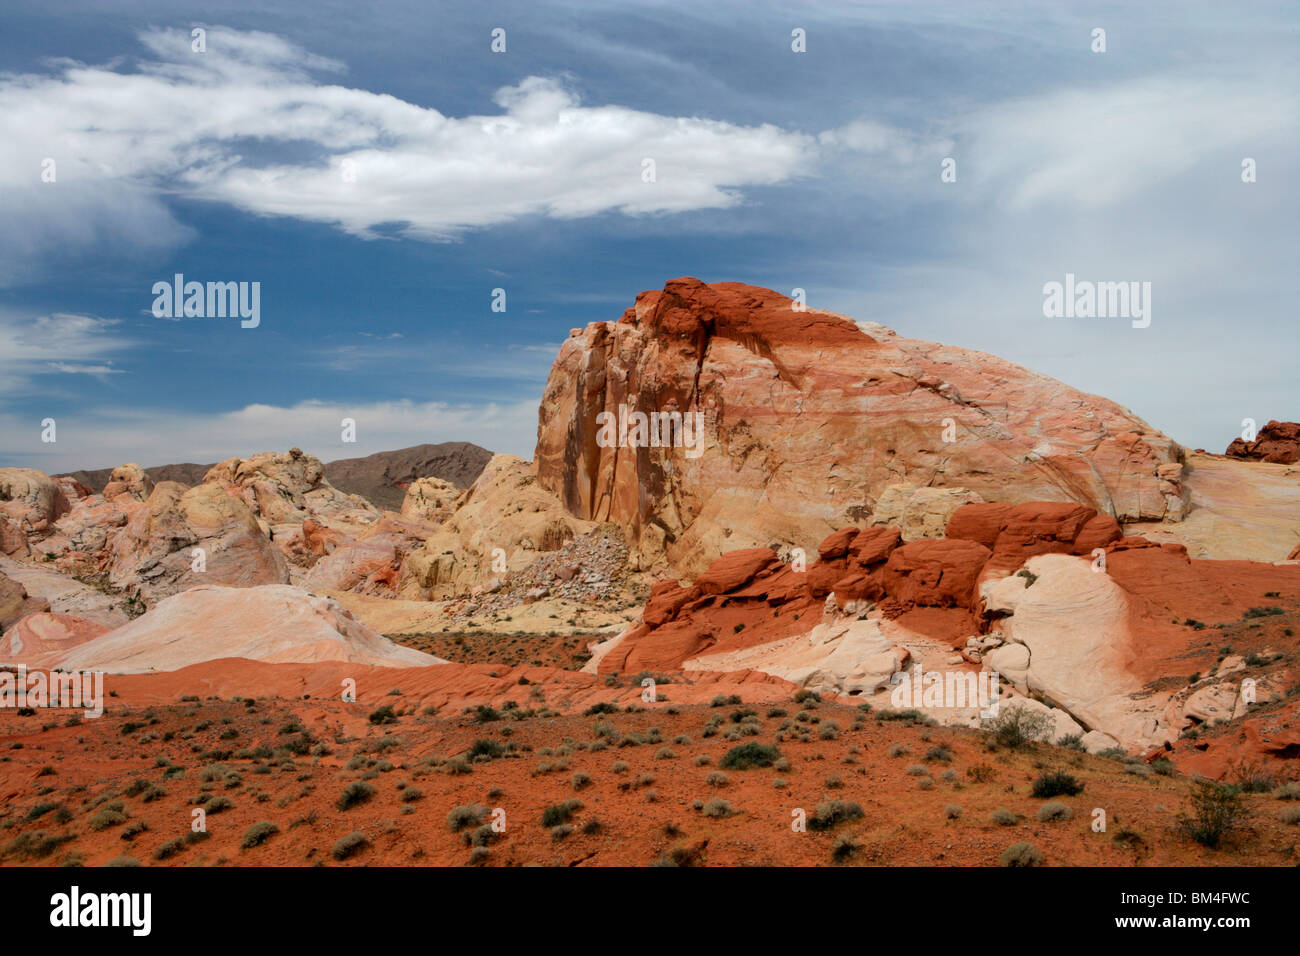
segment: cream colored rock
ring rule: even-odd
[[[200,586],[165,599],[141,618],[70,650],[58,661],[61,668],[126,673],[172,670],[215,659],[240,658],[273,662],[298,662],[342,661],[371,666],[410,667],[447,663],[439,658],[396,644],[364,626],[335,600],[286,585],[270,585],[246,588]]]
[[[47,604],[50,611],[92,621],[111,629],[130,621],[125,601],[46,566],[15,560],[0,556],[0,573],[21,584],[32,598]]]
[[[1296,547],[1300,532],[1294,519],[1300,512],[1300,466],[1239,460],[1198,452],[1188,452],[1181,481],[1190,491],[1190,510],[1183,521],[1175,524],[1133,520],[1123,525],[1126,534],[1143,536],[1158,542],[1177,542],[1186,545],[1190,557],[1223,560],[1282,561]]]
[[[206,482],[188,490],[177,482],[159,482],[148,499],[110,543],[107,572],[110,584],[138,596],[148,604],[196,585],[211,584],[244,587],[288,581],[287,564],[241,499],[227,494],[221,484]]]
[[[381,512],[363,498],[340,491],[325,481],[324,468],[319,459],[294,448],[285,454],[264,452],[247,459],[232,458],[215,465],[204,478],[204,484],[214,482],[240,496],[251,511],[268,526],[291,523],[299,524],[310,518],[341,524],[364,525],[377,519]]]
[[[102,493],[105,499],[111,501],[122,495],[138,501],[145,501],[153,491],[154,484],[141,467],[133,462],[114,468]]]
[[[425,540],[424,546],[411,552],[402,563],[401,597],[438,599],[465,593],[500,574],[524,569],[543,552],[556,551],[572,538],[592,530],[596,524],[570,516],[558,499],[539,484],[532,464],[514,456],[496,455],[490,460],[472,487],[458,500],[458,509]]]
[[[899,656],[894,651],[892,641],[883,634],[877,620],[867,619],[818,624],[811,632],[737,651],[700,655],[685,662],[683,670],[728,671],[751,669],[782,678],[813,691],[852,696],[870,696],[888,687],[892,676],[899,668]]]
[[[1028,647],[1019,643],[1009,643],[983,653],[982,662],[987,670],[998,672],[1001,678],[1023,692],[1028,690],[1027,680],[1030,655]]]
[[[48,533],[54,521],[68,510],[70,506],[60,489],[57,482],[44,473],[31,468],[0,468],[0,514],[7,516],[23,534],[30,536],[43,536]]]
[[[1096,755],[1111,749],[1122,749],[1118,740],[1107,734],[1093,730],[1084,734],[1080,742],[1087,753]]]
[[[932,488],[897,484],[886,487],[877,502],[870,521],[870,525],[887,525],[898,528],[905,541],[944,537],[948,520],[960,505],[985,501],[978,493],[960,488]]]
[[[1129,669],[1134,657],[1127,596],[1107,574],[1094,572],[1088,559],[1056,554],[1033,556],[1024,566],[1038,577],[1033,586],[1026,589],[1013,615],[1002,620],[1002,633],[1008,641],[1026,645],[1030,655],[1025,681],[1030,694],[1067,711],[1087,729],[1104,731],[1131,748],[1161,745],[1174,736],[1162,713],[1169,694],[1141,697],[1142,685]],[[1003,649],[989,655],[995,658]]]
[[[1014,613],[1018,604],[1025,594],[1029,581],[1027,577],[1018,574],[985,580],[980,585],[980,593],[984,603],[984,609],[990,613]]]
[[[456,502],[462,493],[460,489],[451,483],[436,477],[422,477],[411,483],[407,489],[401,508],[401,516],[439,525],[454,511]]]
[[[1246,705],[1242,698],[1240,682],[1225,681],[1196,689],[1190,694],[1183,705],[1183,716],[1202,723],[1209,723],[1220,720],[1227,721],[1245,711]]]

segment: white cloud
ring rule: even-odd
[[[531,458],[536,441],[537,413],[535,401],[478,405],[403,401],[356,403],[306,401],[290,406],[255,404],[219,413],[172,411],[163,406],[143,408],[86,407],[77,413],[58,416],[58,442],[44,445],[31,421],[0,413],[0,447],[7,449],[3,464],[36,467],[49,473],[112,466],[131,460],[146,466],[189,461],[204,463],[271,450],[283,451],[296,446],[327,461],[426,443],[467,440],[493,450]],[[342,443],[340,421],[348,417],[356,421],[357,443]]]
[[[44,374],[86,374],[97,376],[119,373],[124,370],[112,368],[107,356],[127,351],[137,344],[120,333],[117,320],[65,313],[56,313],[29,319],[0,314],[0,394],[28,393],[35,387],[34,378]]]
[[[212,28],[208,30],[206,54],[191,52],[188,31],[151,30],[140,37],[154,58],[126,67],[59,62],[56,74],[0,76],[0,185],[15,191],[17,205],[33,209],[14,226],[0,226],[0,249],[16,254],[46,216],[64,224],[48,247],[104,240],[112,218],[94,211],[115,196],[118,218],[141,226],[116,232],[145,243],[152,223],[156,244],[183,241],[184,232],[157,203],[161,193],[230,203],[252,213],[324,221],[363,238],[396,230],[419,239],[446,240],[461,231],[533,215],[570,219],[614,211],[632,215],[727,207],[742,201],[742,188],[783,182],[804,172],[816,157],[814,139],[769,125],[743,126],[698,118],[668,116],[617,106],[586,106],[557,80],[533,76],[496,92],[500,113],[458,118],[387,95],[316,81],[312,75],[343,68],[273,35]],[[42,161],[56,161],[57,182],[41,183]],[[655,182],[642,181],[643,159],[655,160]],[[12,265],[0,281],[18,282],[22,270]]]

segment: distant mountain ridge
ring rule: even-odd
[[[466,442],[446,442],[437,444],[423,444],[357,458],[343,459],[325,464],[325,476],[331,485],[348,493],[361,495],[379,508],[399,510],[408,484],[420,477],[438,477],[462,488],[468,488],[480,474],[493,453],[479,446]],[[179,463],[148,467],[143,470],[153,482],[176,481],[191,486],[199,484],[214,464]],[[97,492],[102,492],[113,468],[72,471],[65,474]]]

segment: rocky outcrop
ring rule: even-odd
[[[105,589],[88,585],[44,563],[40,564],[0,557],[0,574],[22,585],[26,592],[41,605],[30,610],[48,610],[58,614],[91,620],[109,628],[116,627],[130,620],[130,602],[119,595],[107,593]]]
[[[138,464],[130,463],[113,468],[102,493],[104,498],[111,501],[121,496],[126,496],[138,501],[145,501],[153,491],[154,483]]]
[[[415,480],[407,488],[401,504],[400,514],[404,517],[436,525],[445,520],[455,509],[456,502],[462,492],[454,485],[442,479],[434,477],[423,477]]]
[[[241,497],[228,495],[220,482],[208,482],[187,490],[175,482],[162,482],[110,543],[107,567],[108,583],[150,603],[201,583],[242,587],[287,582],[289,573],[282,555],[272,544]]]
[[[1247,442],[1240,437],[1233,440],[1224,452],[1226,456],[1244,460],[1291,464],[1300,462],[1300,423],[1290,422],[1269,421],[1257,434],[1253,441]]]
[[[41,612],[27,615],[5,630],[0,642],[0,662],[25,664],[31,667],[56,667],[71,649],[105,634],[110,630],[99,622],[64,614]]]
[[[268,526],[299,524],[310,518],[363,525],[375,520],[379,511],[361,497],[342,492],[325,481],[325,469],[319,459],[294,448],[285,454],[265,452],[247,459],[231,458],[216,465],[205,475],[204,484],[216,483],[230,493],[240,496],[252,513]]]
[[[966,489],[987,501],[1014,503],[1035,500],[1075,502],[1122,520],[1182,518],[1187,494],[1172,470],[1184,453],[1174,442],[1118,405],[988,355],[902,338],[879,326],[864,327],[833,313],[794,310],[790,299],[769,290],[733,283],[709,284],[682,278],[640,296],[620,320],[573,331],[561,348],[541,404],[536,459],[539,483],[581,519],[616,522],[629,533],[633,562],[648,568],[670,565],[680,573],[698,573],[723,552],[746,547],[795,545],[844,525],[869,523],[890,487]],[[702,431],[661,429],[659,448],[642,440],[632,413],[681,414]]]
[[[71,505],[57,482],[39,470],[26,468],[0,468],[0,515],[7,519],[7,524],[28,538],[45,536],[49,532],[55,520],[70,509]]]
[[[302,580],[303,586],[310,589],[348,591],[379,596],[394,596],[399,589],[402,566],[410,553],[423,546],[425,540],[434,530],[433,526],[420,521],[398,517],[390,512],[366,529],[356,540],[336,548],[315,562]]]
[[[30,596],[24,585],[0,571],[0,632],[6,631],[25,615],[48,610],[50,606],[47,600]]]
[[[239,588],[200,586],[164,600],[139,619],[72,649],[58,660],[58,666],[70,670],[101,670],[111,673],[138,673],[156,670],[174,670],[194,664],[224,658],[242,658],[272,662],[344,661],[367,666],[412,667],[446,663],[439,658],[396,644],[370,630],[335,601],[286,584]]]
[[[403,562],[401,596],[422,599],[439,599],[465,593],[499,575],[527,568],[542,553],[556,551],[573,538],[594,529],[594,523],[572,517],[555,496],[540,485],[531,464],[511,455],[495,455],[471,488],[459,500],[457,510]]]

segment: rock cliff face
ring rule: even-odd
[[[773,291],[736,283],[712,284],[685,277],[641,294],[620,320],[573,331],[560,350],[541,403],[536,461],[539,484],[558,495],[575,517],[617,523],[628,531],[634,561],[646,569],[670,564],[682,573],[698,573],[725,550],[808,543],[846,524],[869,525],[883,497],[890,513],[910,500],[929,510],[935,502],[907,493],[909,488],[958,489],[951,500],[1017,503],[1036,500],[1079,503],[1122,521],[1181,519],[1188,505],[1181,479],[1182,448],[1119,405],[986,354],[903,338],[880,325],[861,325],[831,312],[796,311],[791,300]],[[688,426],[654,448],[640,439],[634,412],[682,414]],[[691,433],[698,412],[703,435]]]

